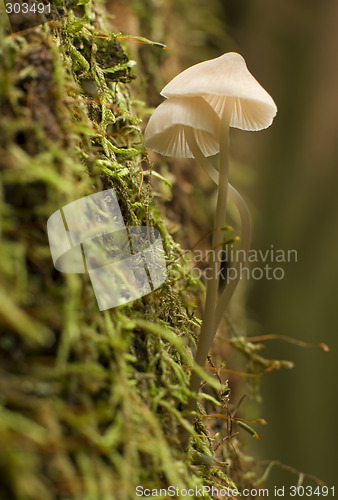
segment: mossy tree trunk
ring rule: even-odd
[[[87,195],[114,187],[126,224],[139,225],[150,223],[160,229],[168,263],[179,253],[179,248],[171,239],[153,205],[148,181],[151,170],[143,150],[138,118],[132,108],[126,84],[131,81],[130,62],[116,39],[100,39],[84,34],[84,26],[94,22],[96,29],[103,29],[99,11],[91,4],[68,9],[60,2],[60,20],[20,33],[12,35],[3,15],[0,38],[1,74],[0,78],[1,256],[0,320],[1,324],[0,356],[1,362],[0,464],[2,475],[1,497],[23,499],[88,498],[92,499],[135,498],[136,485],[185,487],[203,484],[203,479],[190,468],[191,460],[180,447],[179,430],[184,420],[179,409],[187,399],[191,355],[185,341],[196,332],[197,321],[185,305],[182,290],[169,279],[159,290],[123,307],[100,312],[87,275],[61,274],[53,268],[45,224],[51,214],[66,204]],[[204,454],[211,454],[206,441],[199,439]],[[142,168],[148,171],[141,188]]]
[[[181,411],[189,396],[189,377],[193,361],[189,345],[194,344],[200,323],[192,305],[200,293],[200,285],[191,278],[183,260],[178,260],[182,250],[173,240],[153,201],[149,182],[152,168],[143,149],[139,115],[129,95],[128,84],[133,84],[132,65],[116,37],[96,38],[85,26],[105,31],[100,5],[91,2],[79,6],[60,1],[54,1],[60,17],[49,24],[12,35],[5,16],[1,17],[0,44],[0,209],[1,213],[0,268],[0,353],[1,365],[0,394],[0,441],[1,498],[22,500],[87,499],[93,500],[134,499],[136,486],[155,488],[199,488],[206,484],[234,488],[230,475],[241,488],[252,480],[243,473],[246,467],[236,452],[237,442],[227,426],[228,388],[212,379],[213,396],[206,396],[213,406],[219,401],[224,413],[224,426],[218,426],[220,437],[229,448],[215,460],[214,445],[202,420],[192,428]],[[62,274],[53,268],[46,227],[49,216],[71,201],[114,187],[126,225],[152,225],[160,230],[167,261],[168,279],[158,290],[138,300],[100,313],[88,275]],[[193,445],[187,450],[181,448],[180,438],[182,426],[190,431]]]

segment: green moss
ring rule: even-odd
[[[46,221],[53,212],[69,202],[105,188],[113,187],[117,194],[126,223],[159,225],[169,261],[177,248],[153,206],[149,187],[145,181],[141,191],[142,204],[138,197],[141,175],[140,163],[148,164],[141,147],[141,135],[125,83],[132,81],[131,64],[116,39],[102,40],[81,34],[88,19],[76,19],[72,11],[66,11],[62,23],[37,28],[22,35],[12,36],[1,27],[1,115],[0,119],[1,213],[1,285],[0,292],[1,356],[0,467],[4,480],[0,491],[3,498],[32,499],[90,499],[135,498],[135,486],[139,484],[156,486],[202,484],[202,480],[191,469],[179,442],[180,425],[188,426],[180,412],[180,407],[187,400],[189,371],[184,367],[192,362],[186,340],[196,332],[196,320],[188,309],[178,288],[171,284],[131,304],[101,313],[98,309],[91,285],[86,276],[60,274],[53,268],[46,232]]]
[[[200,321],[195,317],[193,304],[201,294],[201,284],[190,277],[179,246],[170,235],[153,200],[149,183],[152,168],[142,146],[140,119],[132,107],[127,84],[133,81],[132,65],[116,37],[101,39],[88,36],[83,26],[90,26],[90,19],[98,19],[96,28],[104,31],[97,5],[87,2],[84,7],[60,2],[60,20],[16,36],[10,35],[3,17],[0,35],[0,171],[1,256],[0,265],[0,371],[0,467],[2,479],[0,497],[22,500],[53,499],[123,500],[134,499],[136,485],[158,488],[170,486],[185,488],[217,483],[232,487],[234,479],[241,486],[241,470],[230,437],[223,455],[233,465],[226,467],[215,459],[212,440],[202,418],[193,430],[182,411],[189,395],[190,368],[193,362],[189,344],[194,344]],[[125,223],[135,225],[151,224],[160,230],[167,259],[168,279],[161,288],[137,301],[105,312],[99,311],[88,276],[59,273],[53,268],[45,224],[52,213],[71,201],[112,186],[116,191]],[[228,411],[229,388],[212,377],[208,385],[210,393],[201,396],[212,405],[218,404]],[[180,435],[183,427],[191,433],[193,446],[187,451],[181,448]],[[139,197],[143,165],[145,177]],[[226,434],[226,424],[218,429]]]

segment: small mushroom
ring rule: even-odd
[[[202,97],[178,98],[180,97],[163,101],[155,110],[149,120],[144,135],[144,142],[146,146],[153,151],[169,157],[190,158],[194,158],[194,154],[189,144],[193,149],[195,142],[203,156],[210,156],[218,153],[219,149],[219,139],[218,141],[220,121],[217,115]]]
[[[216,113],[202,97],[169,98],[159,105],[153,113],[145,130],[144,139],[145,145],[150,149],[161,154],[172,157],[182,157],[189,158],[194,157],[216,184],[219,184],[219,173],[206,157],[213,155],[219,152],[220,119]],[[204,316],[196,354],[196,360],[199,364],[203,365],[223,313],[236,287],[238,280],[233,280],[226,287],[217,305],[217,311],[221,312],[215,324],[213,312],[207,324]],[[250,215],[246,204],[241,196],[234,187],[229,184],[229,196],[234,202],[239,212],[241,220],[242,234],[241,240],[243,249],[247,251],[250,245],[251,225]],[[193,385],[192,389],[196,391],[199,378],[193,374],[192,381]],[[215,294],[213,298],[213,306],[216,307],[218,286],[213,289]]]
[[[217,58],[199,63],[187,69],[172,79],[163,89],[161,93],[164,97],[171,99],[179,97],[183,98],[202,97],[215,111],[219,115],[221,122],[219,140],[220,147],[218,191],[212,248],[216,250],[222,245],[223,237],[222,232],[216,229],[225,226],[228,180],[229,146],[229,127],[234,127],[244,130],[257,131],[270,126],[277,111],[277,107],[269,94],[265,91],[248,70],[244,59],[240,54],[229,52]],[[212,273],[216,278],[208,281],[205,308],[200,336],[202,340],[214,336],[214,309],[217,298],[219,282],[217,278],[221,265],[220,258],[216,258],[213,267]],[[209,341],[205,345],[200,344],[195,360],[200,364],[204,364],[206,357],[206,351]],[[221,315],[218,309],[217,318]]]

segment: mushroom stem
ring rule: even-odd
[[[236,274],[236,278],[227,283],[224,290],[219,299],[215,310],[214,321],[214,335],[215,335],[218,327],[240,279],[240,273],[239,271],[241,263],[244,263],[250,247],[251,239],[251,232],[252,226],[250,213],[247,205],[238,191],[229,184],[229,198],[232,198],[239,212],[241,221],[241,250],[245,250],[239,254],[241,256],[241,260],[236,260],[235,264]]]
[[[195,359],[197,363],[203,366],[206,360],[208,352],[215,334],[214,321],[215,306],[218,298],[219,278],[221,267],[221,250],[223,239],[223,231],[219,230],[225,225],[228,188],[229,152],[229,131],[231,115],[234,103],[234,98],[230,97],[226,99],[221,120],[220,137],[219,171],[218,188],[216,210],[212,243],[212,250],[214,250],[214,257],[210,263],[211,273],[211,279],[207,282],[205,307],[203,317],[199,343]]]
[[[228,283],[217,303],[216,310],[213,307],[214,316],[209,329],[206,329],[203,322],[201,330],[195,359],[202,367],[205,363],[210,347],[222,317],[231,298],[238,283],[240,275],[238,269],[240,262],[236,262],[237,275],[236,279]],[[244,255],[246,255],[250,245],[251,235],[251,217],[247,206],[243,198],[231,184],[228,184],[229,192],[229,199],[232,199],[238,210],[241,221],[241,247],[244,251]],[[193,129],[186,127],[185,132],[188,145],[194,157],[215,183],[219,185],[219,174],[209,160],[204,156],[195,139]],[[196,392],[200,381],[199,376],[193,371],[190,387],[192,391]],[[218,285],[216,291],[216,298],[213,304],[216,304],[217,299]]]
[[[221,262],[217,255],[219,254],[218,250],[222,242],[222,232],[218,229],[225,225],[225,214],[220,213],[221,208],[225,211],[226,205],[224,201],[226,202],[228,178],[227,171],[227,165],[223,164],[224,168],[221,175],[222,185],[222,190],[218,189],[218,196],[216,214],[212,242],[212,249],[216,249],[215,258],[211,259],[210,265],[211,271],[211,279],[207,281],[206,292],[206,299],[202,322],[195,359],[200,366],[204,365],[214,336],[213,331],[214,314],[218,296],[219,273]],[[186,136],[189,147],[197,160],[203,165],[210,164],[199,149],[193,135],[193,129],[189,127],[186,131]],[[190,387],[192,391],[197,392],[200,377],[194,372],[191,378],[191,383]],[[207,167],[208,171],[211,168]]]
[[[212,248],[213,252],[210,263],[211,277],[207,282],[206,291],[206,298],[198,347],[195,358],[196,362],[203,367],[204,364],[214,336],[214,329],[213,325],[214,321],[215,304],[217,303],[219,283],[219,277],[221,266],[221,254],[220,250],[223,242],[223,231],[220,229],[225,225],[227,196],[228,188],[228,157],[229,135],[229,123],[228,114],[224,112],[220,138],[221,145],[220,156],[220,166],[216,210],[213,235],[212,240]]]

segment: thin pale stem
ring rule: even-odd
[[[221,177],[223,188],[226,187],[225,189],[218,190],[218,197],[215,221],[212,242],[212,248],[215,249],[215,257],[210,260],[211,279],[207,281],[206,292],[206,299],[201,328],[195,357],[195,361],[201,366],[205,364],[210,347],[214,336],[213,333],[214,329],[213,326],[214,320],[215,304],[217,303],[219,282],[219,274],[221,263],[220,259],[216,257],[221,253],[218,250],[222,242],[223,233],[218,229],[225,225],[225,217],[220,215],[220,210],[225,210],[224,201],[226,201],[228,180],[227,165],[223,163],[223,169]],[[193,392],[197,392],[201,378],[193,371],[190,383],[190,388]],[[188,410],[192,410],[195,402],[191,402]],[[222,203],[219,199],[223,196]]]
[[[250,247],[252,227],[250,213],[247,205],[238,191],[228,182],[228,198],[234,202],[238,210],[241,221],[241,250],[245,251],[238,254],[242,257],[233,264],[236,271],[236,278],[227,283],[223,292],[217,303],[214,319],[214,331],[213,336],[215,335],[218,327],[240,279],[240,269],[241,263],[244,263]],[[198,162],[205,170],[214,182],[218,185],[219,183],[219,173],[202,153],[195,140],[194,143],[188,144]]]
[[[232,198],[239,212],[241,221],[241,250],[245,251],[237,253],[240,257],[235,263],[234,268],[236,272],[235,274],[236,278],[225,284],[225,288],[218,301],[216,307],[213,326],[215,335],[218,327],[226,310],[227,307],[240,279],[241,274],[240,272],[241,264],[245,263],[250,246],[251,238],[251,218],[249,210],[245,202],[242,197],[235,188],[233,188],[229,183],[229,198]]]
[[[237,272],[237,278],[226,285],[225,289],[217,303],[215,312],[215,305],[217,300],[218,284],[217,284],[215,300],[213,304],[213,310],[214,316],[207,331],[205,326],[203,329],[205,318],[204,314],[201,331],[199,337],[199,341],[195,359],[198,364],[204,365],[213,339],[223,315],[238,283],[240,274],[237,270],[241,262],[236,262],[235,265]],[[244,255],[246,255],[250,245],[251,233],[251,217],[246,203],[236,189],[230,184],[228,184],[229,192],[229,198],[233,200],[239,212],[241,220],[241,247],[244,251]],[[198,163],[202,166],[214,182],[219,185],[220,176],[218,172],[207,158],[203,154],[195,140],[192,129],[186,130],[187,140],[189,147]],[[194,371],[191,380],[191,390],[195,392],[197,391],[200,379]]]
[[[232,99],[229,99],[225,106],[222,117],[220,131],[220,155],[219,178],[217,198],[216,210],[212,243],[212,249],[210,266],[211,276],[207,282],[206,291],[206,299],[198,345],[195,358],[196,362],[202,366],[205,364],[207,357],[214,335],[214,322],[215,304],[217,304],[222,252],[220,252],[223,240],[223,232],[219,229],[225,225],[228,185],[229,153],[229,128],[232,105]],[[191,379],[191,389],[196,391],[198,387],[199,379],[197,375]]]

